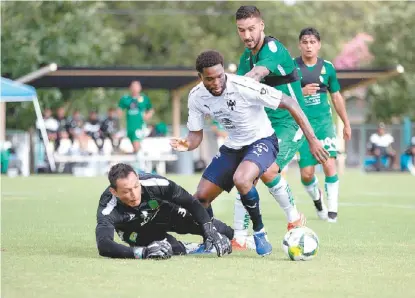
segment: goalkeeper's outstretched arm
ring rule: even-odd
[[[114,232],[115,230],[113,224],[109,220],[101,218],[98,221],[96,228],[96,240],[98,251],[101,256],[113,258],[136,258],[133,248],[114,242]]]

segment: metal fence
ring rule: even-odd
[[[377,125],[367,124],[363,124],[359,125],[352,125],[352,137],[351,141],[347,142],[346,147],[346,155],[347,153],[346,166],[349,167],[359,167],[363,165],[364,161],[367,156],[367,146],[369,142],[370,136],[377,131]],[[398,156],[402,154],[406,149],[408,145],[408,141],[404,136],[404,129],[403,125],[387,125],[387,132],[391,134],[394,138],[394,142],[392,146],[396,151]],[[412,124],[412,132],[415,132],[415,124]]]

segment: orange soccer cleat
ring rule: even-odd
[[[306,222],[306,218],[304,214],[303,213],[299,213],[300,217],[299,219],[293,222],[288,223],[287,229],[288,231],[294,228],[299,227],[305,226]]]

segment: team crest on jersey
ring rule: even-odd
[[[262,88],[260,92],[261,95],[263,95],[267,94],[267,89],[266,88]]]
[[[234,111],[236,104],[236,100],[231,100],[230,98],[227,102],[227,104],[228,108],[232,110],[233,111]]]
[[[150,200],[149,199],[148,204],[151,209],[155,209],[159,207],[159,205],[157,201],[155,200]]]
[[[321,70],[321,74],[324,75],[322,74],[326,74],[326,70],[324,65]]]
[[[268,46],[272,53],[273,51],[274,53],[277,52],[278,49],[276,44],[275,41],[270,41],[269,43],[268,41]]]

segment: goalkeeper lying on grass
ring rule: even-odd
[[[169,258],[173,255],[183,255],[198,252],[210,252],[214,249],[219,257],[232,252],[230,241],[234,235],[233,229],[216,219],[211,220],[203,206],[185,190],[172,181],[160,176],[147,174],[137,175],[131,166],[121,163],[113,166],[108,175],[110,185],[102,194],[99,203],[97,214],[96,239],[98,250],[101,256],[116,258],[163,259]],[[174,232],[180,234],[193,234],[203,236],[204,243],[199,246],[193,243],[188,244],[177,240],[166,232]],[[130,245],[130,247],[114,242],[114,229],[121,239]]]

